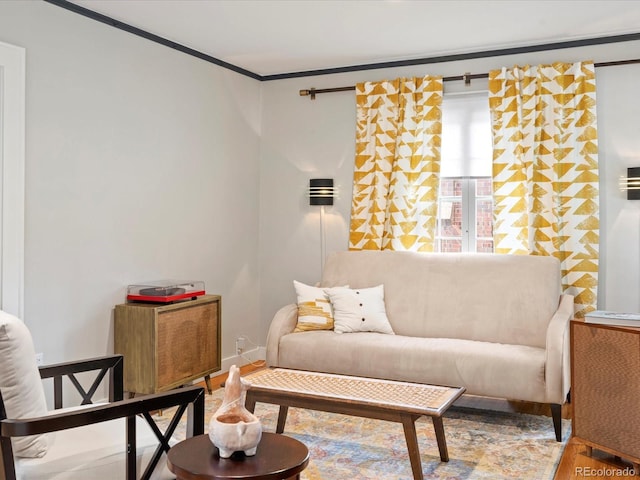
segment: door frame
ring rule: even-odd
[[[25,146],[26,52],[24,48],[0,42],[0,106],[2,118],[0,128],[0,173],[1,177],[0,204],[0,309],[24,319],[24,239],[25,217]]]

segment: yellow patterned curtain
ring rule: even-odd
[[[559,64],[506,68],[490,72],[489,83],[494,149],[493,178],[494,202],[494,241],[496,253],[545,255],[557,257],[561,261],[563,290],[575,296],[575,313],[578,318],[596,307],[599,241],[599,202],[595,72],[593,62]]]
[[[440,162],[441,116],[443,85],[441,76],[390,81],[361,83],[356,86],[357,112],[356,152],[349,246],[350,250],[381,249],[423,251],[433,251],[436,225]]]

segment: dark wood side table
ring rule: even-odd
[[[287,436],[273,433],[263,432],[261,441],[258,447],[256,455],[248,457],[241,452],[237,452],[227,459],[220,458],[218,450],[211,442],[207,434],[189,438],[173,446],[168,452],[167,463],[169,470],[176,475],[177,480],[216,480],[239,479],[280,480],[293,478],[300,479],[299,474],[307,467],[309,460],[309,453],[307,447],[297,440]]]

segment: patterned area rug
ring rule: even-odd
[[[459,408],[453,406],[443,418],[450,461],[441,463],[431,419],[423,416],[416,423],[420,451],[425,479],[520,479],[545,480],[553,478],[566,443],[556,443],[551,418],[543,416]],[[294,408],[290,408],[284,433],[299,440],[310,449],[310,464],[301,475],[302,480],[335,480],[339,479],[404,480],[413,478],[402,426],[398,423],[360,418]],[[274,432],[278,410],[276,406],[258,403],[255,413],[262,421],[264,431]],[[206,432],[211,416],[221,403],[223,391],[219,390],[206,397]],[[168,424],[174,410],[168,410],[155,417],[159,424]],[[570,432],[570,420],[563,420],[563,439],[568,439]],[[174,437],[184,438],[185,427],[180,426]]]

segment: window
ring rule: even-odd
[[[440,186],[437,230],[436,235],[436,252],[493,252],[493,230],[492,167],[491,127],[487,92],[468,94],[453,94],[445,95],[442,106],[442,136]]]

